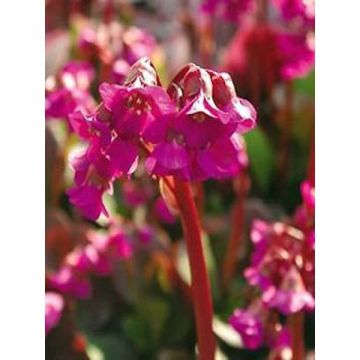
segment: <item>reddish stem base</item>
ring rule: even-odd
[[[196,324],[196,329],[199,354],[198,358],[201,360],[214,360],[215,354],[215,337],[212,328],[213,307],[212,303],[209,279],[207,274],[201,236],[201,226],[195,203],[193,198],[190,183],[175,179],[175,185],[174,192],[180,210],[182,223],[188,254],[190,266],[192,282],[191,286],[192,290],[192,295]]]

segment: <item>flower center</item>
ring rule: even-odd
[[[144,100],[143,97],[138,94],[132,94],[127,98],[126,105],[127,107],[133,111],[138,115],[151,111],[151,106],[148,101]]]

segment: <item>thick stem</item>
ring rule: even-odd
[[[304,316],[303,312],[300,312],[293,314],[288,317],[288,323],[291,335],[291,346],[293,355],[292,360],[304,360],[305,356],[305,352],[303,336]]]
[[[215,337],[212,328],[213,306],[212,304],[210,284],[206,268],[201,236],[201,226],[195,203],[192,194],[190,184],[179,179],[175,179],[175,196],[180,210],[182,223],[189,259],[191,274],[191,279],[192,296],[195,315],[197,338],[199,354],[198,358],[201,360],[214,360],[215,352]]]

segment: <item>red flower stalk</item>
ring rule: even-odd
[[[206,269],[204,254],[202,246],[200,221],[189,183],[175,178],[175,196],[178,203],[188,253],[191,272],[191,279],[192,297],[195,313],[196,327],[199,355],[199,360],[213,360],[215,355],[215,338],[212,329],[213,306],[212,304],[210,284]]]
[[[291,336],[292,360],[303,360],[304,358],[305,352],[303,336],[304,316],[304,312],[299,312],[294,314],[293,314],[288,317],[288,323],[290,331]]]

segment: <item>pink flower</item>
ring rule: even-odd
[[[275,339],[271,345],[271,350],[269,356],[269,360],[277,360],[288,359],[291,355],[291,338],[290,333],[287,327],[282,327],[278,334],[277,334]]]
[[[250,103],[237,97],[231,79],[227,74],[204,70],[193,64],[189,64],[180,71],[169,85],[168,93],[177,105],[178,112],[174,115],[161,117],[146,128],[143,136],[146,141],[155,144],[154,150],[146,160],[146,168],[150,173],[162,176],[173,175],[188,180],[204,180],[210,178],[225,178],[236,174],[241,168],[239,153],[242,145],[237,136],[249,130],[255,126],[256,112]]]
[[[122,56],[127,61],[129,65],[132,65],[141,58],[150,56],[153,52],[155,50],[156,44],[155,38],[149,33],[139,28],[135,27],[129,27],[123,34],[122,38],[124,46]]]
[[[71,266],[64,266],[56,273],[50,277],[50,284],[57,290],[62,293],[81,299],[86,299],[90,297],[91,293],[91,285],[87,274],[83,272],[77,270]]]
[[[299,25],[312,30],[315,28],[315,0],[273,0],[273,2],[277,7],[280,11],[283,18],[286,21],[295,23],[298,27]]]
[[[130,70],[123,86],[104,83],[100,85],[99,91],[105,107],[110,113],[112,126],[121,140],[137,139],[141,136],[146,126],[155,121],[156,118],[174,113],[175,107],[166,92],[161,88],[157,74],[155,70],[148,59],[144,58],[135,63]]]
[[[315,302],[313,296],[306,289],[301,276],[297,268],[294,265],[283,278],[279,287],[277,289],[273,286],[268,288],[263,294],[262,298],[265,304],[270,308],[275,308],[282,313],[286,315],[296,313],[303,310],[313,310],[315,306]]]
[[[95,220],[101,215],[99,214],[109,215],[102,201],[103,191],[95,186],[75,186],[68,190],[67,194],[71,203],[76,206],[85,217]]]
[[[314,272],[314,251],[313,246],[303,232],[286,224],[280,223],[267,223],[259,220],[254,222],[251,234],[252,240],[255,247],[253,251],[251,262],[251,266],[245,270],[245,276],[251,285],[257,286],[263,291],[262,298],[267,306],[276,308],[280,311],[285,314],[296,312],[303,309],[312,310],[314,306],[314,296],[313,289],[314,280],[313,276]]]
[[[255,349],[259,348],[262,344],[264,339],[264,328],[262,322],[258,316],[254,313],[252,311],[240,309],[236,309],[232,315],[229,320],[230,325],[239,333],[243,341],[245,347],[249,349]]]
[[[111,270],[109,261],[106,254],[100,252],[91,244],[89,244],[84,247],[77,248],[69,254],[67,256],[65,260],[65,264],[75,269],[79,272],[89,273],[92,272],[96,274],[101,276],[108,275]]]
[[[146,157],[145,166],[149,174],[159,176],[174,175],[187,180],[204,180],[210,178],[226,178],[237,174],[246,164],[246,152],[241,135],[255,126],[256,112],[250,103],[237,97],[229,75],[199,68],[195,64],[190,64],[182,69],[173,80],[166,91],[162,88],[156,71],[148,59],[142,58],[130,68],[123,85],[101,84],[99,90],[103,102],[91,115],[85,115],[81,112],[75,112],[70,117],[70,122],[73,129],[79,136],[89,142],[87,150],[80,156],[73,160],[72,165],[75,172],[75,186],[68,191],[71,203],[77,206],[84,215],[95,220],[101,213],[106,214],[102,199],[104,192],[111,190],[112,182],[121,176],[129,176],[136,171],[141,153],[145,152]]]
[[[60,71],[58,75],[58,79],[50,78],[47,81],[47,86],[45,105],[45,113],[46,119],[55,118],[59,118],[66,119],[75,109],[80,109],[87,113],[92,110],[94,106],[93,100],[89,92],[90,84],[94,77],[94,71],[90,64],[83,62],[70,61]]]
[[[154,207],[154,211],[156,215],[160,220],[161,221],[167,224],[172,224],[176,222],[176,218],[170,211],[165,201],[162,197],[159,197],[155,202]]]
[[[122,196],[124,201],[128,206],[135,207],[146,204],[146,203],[150,198],[152,192],[151,188],[146,186],[147,185],[140,184],[134,181],[125,181],[122,185]]]
[[[285,34],[279,34],[278,39],[278,48],[282,55],[282,64],[280,70],[280,74],[283,79],[288,80],[304,77],[312,70],[315,60],[315,55],[313,42],[311,36],[305,36],[301,34]]]
[[[255,5],[253,0],[204,0],[201,9],[205,13],[220,17],[223,20],[237,23],[240,19],[242,15],[249,11],[253,9],[254,5]]]
[[[145,224],[140,226],[137,229],[137,236],[140,241],[143,245],[147,245],[148,244],[153,240],[154,236],[154,229],[150,226]]]
[[[46,292],[45,295],[45,330],[46,336],[59,322],[65,305],[63,297],[59,294],[54,292]]]
[[[136,27],[130,27],[126,29],[114,22],[108,25],[103,24],[97,28],[89,26],[85,27],[80,33],[77,44],[78,49],[81,55],[86,58],[95,63],[99,62],[104,66],[109,67],[111,71],[109,81],[119,84],[122,84],[131,65],[144,56],[150,56],[156,48],[156,42],[153,36],[149,33]]]

